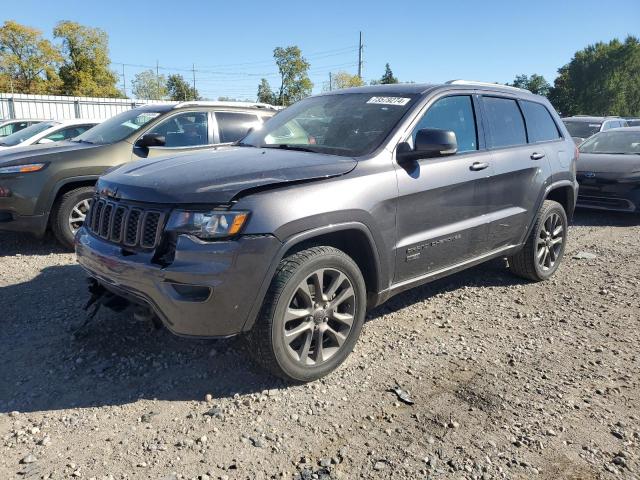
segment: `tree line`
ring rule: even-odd
[[[70,21],[60,21],[53,30],[53,41],[44,38],[41,31],[8,19],[0,28],[0,92],[105,97],[125,97],[125,92],[118,88],[119,75],[111,69],[107,33],[99,28],[89,27]],[[582,114],[640,116],[640,39],[630,35],[623,41],[616,39],[591,45],[575,53],[572,59],[558,70],[558,75],[552,86],[541,74],[517,75],[511,84],[548,97],[556,109],[564,115]],[[273,59],[279,73],[279,85],[272,87],[266,78],[261,79],[257,89],[257,101],[286,106],[312,94],[313,84],[309,77],[310,62],[304,58],[299,47],[294,45],[274,48]],[[131,84],[134,97],[144,99],[194,100],[201,99],[196,87],[179,74],[165,76],[152,70],[137,73]],[[365,85],[363,78],[344,71],[332,73],[329,83],[323,86],[323,91]],[[399,83],[388,62],[381,77],[369,84]]]

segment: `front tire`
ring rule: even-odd
[[[85,218],[89,208],[91,199],[94,193],[94,187],[81,187],[67,192],[59,198],[55,205],[52,215],[52,230],[57,240],[66,248],[73,249],[75,234],[82,224]]]
[[[558,268],[563,256],[566,244],[568,231],[568,223],[566,213],[562,205],[555,201],[545,200],[539,211],[533,228],[522,250],[508,258],[509,268],[515,274],[526,279],[534,281],[541,281],[546,280],[552,276]]]
[[[280,263],[269,288],[259,317],[249,335],[250,351],[259,363],[274,374],[288,381],[309,382],[324,376],[339,366],[351,352],[358,338],[364,322],[366,306],[366,288],[362,274],[354,261],[342,251],[329,246],[317,246],[295,253],[283,259]]]

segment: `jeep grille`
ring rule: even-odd
[[[91,208],[85,220],[85,225],[90,232],[96,236],[114,243],[133,248],[152,249],[156,248],[160,240],[166,214],[161,210],[107,200],[103,198],[95,198]]]

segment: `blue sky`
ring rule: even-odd
[[[311,63],[310,76],[316,92],[320,91],[330,72],[345,71],[356,74],[358,31],[364,32],[364,75],[366,81],[381,77],[386,61],[401,81],[440,82],[455,78],[508,82],[521,73],[540,73],[552,82],[559,67],[568,62],[575,51],[593,43],[632,34],[640,37],[640,0],[619,0],[610,5],[601,0],[475,1],[399,1],[391,2],[357,1],[289,2],[248,0],[231,2],[182,0],[130,1],[22,0],[5,3],[1,16],[41,29],[48,37],[58,20],[70,20],[102,28],[109,34],[111,57],[114,62],[136,65],[124,67],[128,93],[133,76],[146,65],[160,64],[162,74],[181,73],[191,80],[191,66],[195,64],[197,89],[206,97],[228,96],[254,99],[259,78],[266,77],[275,88],[279,79],[271,53],[276,46],[298,45]],[[123,67],[114,63],[113,68],[120,73]]]

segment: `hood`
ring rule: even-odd
[[[100,178],[97,187],[99,192],[107,191],[117,198],[157,203],[209,203],[218,204],[227,203],[244,190],[270,185],[332,177],[347,173],[353,169],[357,163],[353,158],[300,151],[246,147],[225,147],[195,153],[133,162],[125,165]]]
[[[83,155],[89,150],[102,148],[106,145],[98,145],[86,143],[81,143],[69,141],[65,141],[48,144],[39,144],[0,150],[0,166],[9,166],[18,164],[31,163],[35,161],[44,161],[49,162],[61,160],[66,160],[75,155],[73,152],[78,152],[78,155]]]
[[[628,154],[630,155],[620,154],[604,154],[580,153],[577,165],[577,171],[582,172],[614,173],[625,174],[640,171],[640,155]]]

